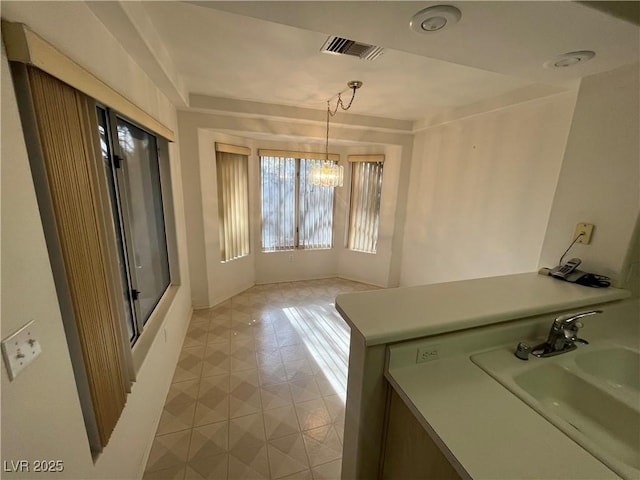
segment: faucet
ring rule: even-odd
[[[577,337],[578,331],[583,325],[579,320],[585,317],[603,313],[601,309],[577,313],[572,313],[560,316],[555,319],[550,330],[546,341],[532,349],[532,354],[538,357],[548,357],[574,350],[577,346],[574,344],[577,342],[588,344],[586,340]]]
[[[578,331],[583,325],[579,320],[585,317],[597,314],[603,313],[602,309],[582,312],[566,314],[558,317],[553,322],[546,341],[532,348],[523,343],[519,344],[516,351],[516,356],[523,360],[527,360],[529,353],[539,358],[548,357],[568,352],[577,348],[576,342],[588,344],[586,340],[577,337]]]

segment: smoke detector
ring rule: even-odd
[[[595,52],[586,50],[582,51],[569,52],[558,56],[544,63],[544,67],[552,69],[555,68],[562,68],[571,67],[580,64],[582,64],[590,60],[595,56]]]
[[[424,9],[415,14],[410,21],[410,25],[411,29],[419,33],[425,34],[438,32],[445,28],[458,22],[461,17],[461,11],[456,7],[449,5],[436,5]]]

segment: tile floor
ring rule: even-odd
[[[336,294],[376,288],[368,285],[336,278],[256,286],[213,308],[194,312],[175,371],[146,468],[144,479],[337,479],[340,475],[350,329],[333,307]]]

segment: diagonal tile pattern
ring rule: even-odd
[[[147,464],[144,479],[198,480],[207,479],[305,479],[312,480],[340,478],[350,331],[333,306],[337,294],[376,288],[368,285],[335,278],[329,279],[261,285],[255,286],[210,309],[195,311],[187,331]]]

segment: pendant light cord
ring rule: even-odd
[[[329,130],[330,112],[330,104],[328,100],[327,102],[327,106],[326,127],[326,134],[325,155],[325,160],[328,161],[329,159],[328,155],[329,155],[328,151],[329,135]]]

